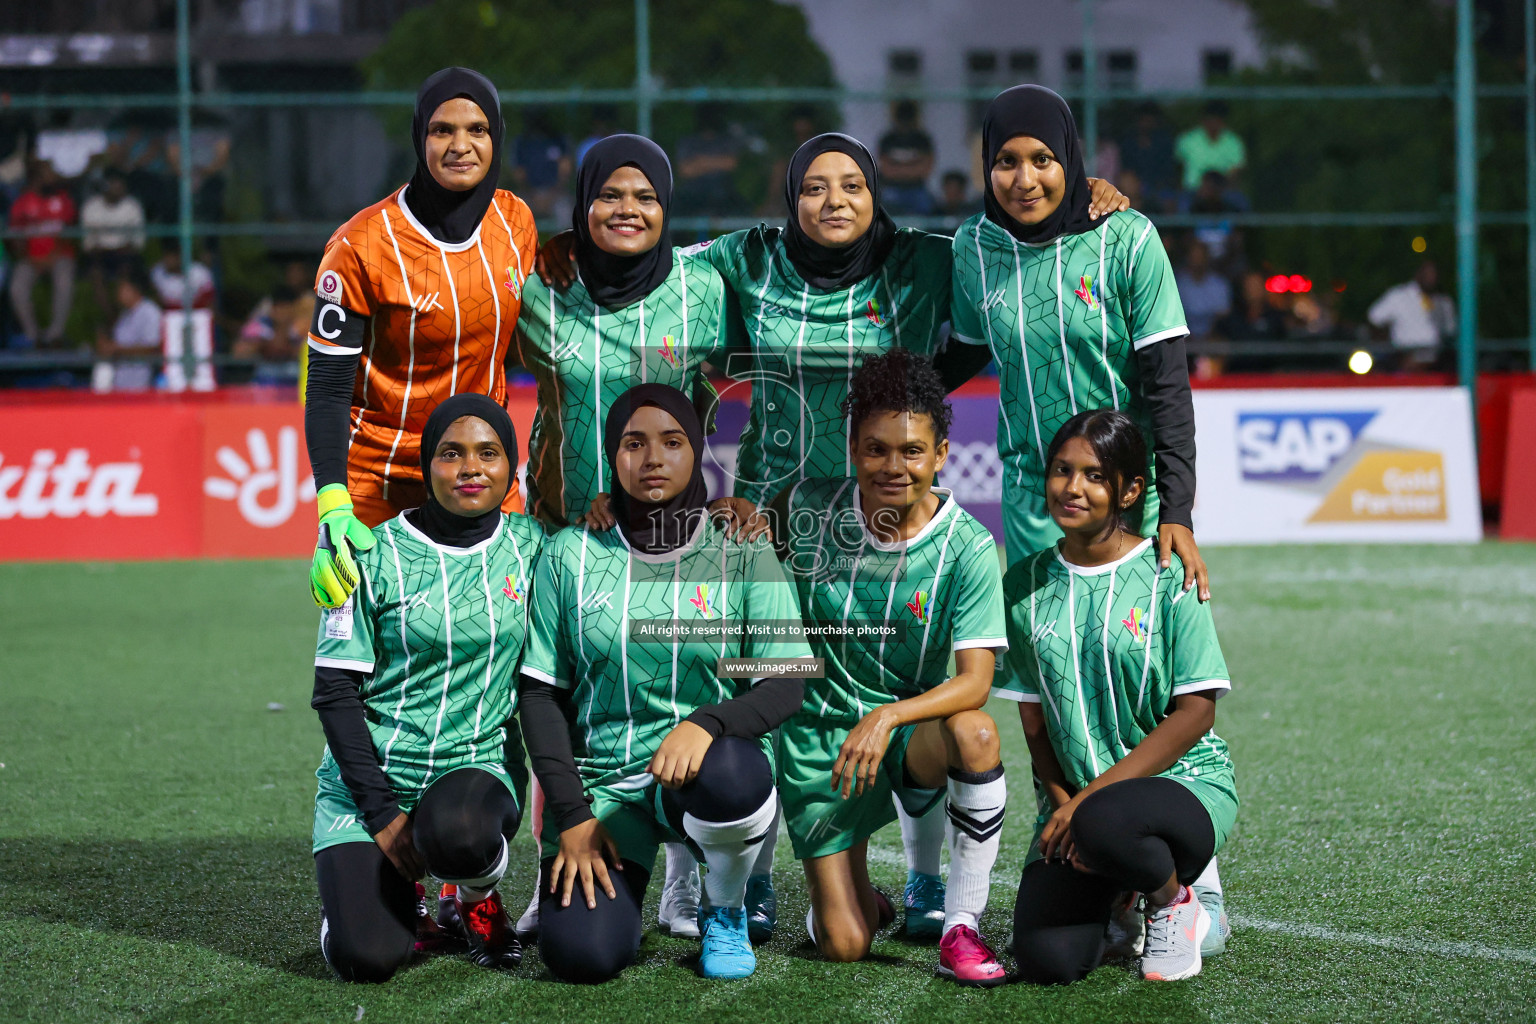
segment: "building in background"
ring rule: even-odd
[[[851,90],[1001,88],[1031,81],[1061,90],[1082,88],[1083,76],[1082,0],[840,0],[836,3],[791,0],[804,10],[811,32],[830,57],[840,83]],[[1098,55],[1097,85],[1102,89],[1194,89],[1261,59],[1261,47],[1244,6],[1232,0],[1181,0],[1151,4],[1141,0],[1096,0],[1094,44]],[[984,101],[924,102],[921,123],[935,145],[934,173],[928,187],[937,195],[943,172],[965,168],[979,192],[979,127]],[[844,105],[844,130],[872,145],[891,128],[891,112],[885,103],[857,102]]]

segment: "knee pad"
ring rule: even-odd
[[[693,782],[667,795],[682,812],[700,819],[716,821],[735,821],[751,815],[774,796],[772,771],[766,756],[757,742],[734,736],[724,736],[716,739],[711,745]]]
[[[470,862],[466,859],[457,864],[436,865],[428,856],[428,866],[431,873],[444,882],[477,890],[493,888],[505,874],[509,858],[508,845],[502,837],[499,857],[477,877],[452,877],[454,869],[464,870]],[[467,868],[472,871],[479,869]]]

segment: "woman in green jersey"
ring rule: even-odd
[[[617,530],[566,529],[550,540],[538,569],[529,651],[522,664],[520,692],[531,760],[545,793],[544,850],[540,890],[540,951],[545,964],[564,981],[602,981],[619,974],[637,955],[641,930],[640,909],[659,844],[686,842],[707,865],[700,965],[705,977],[744,978],[756,969],[743,907],[748,871],[777,806],[765,736],[800,706],[801,680],[769,674],[783,664],[721,674],[723,659],[809,659],[799,626],[799,605],[767,541],[741,542],[707,524],[702,427],[687,396],[666,384],[644,384],[628,390],[608,408],[603,438],[618,520]]]
[[[999,450],[1005,468],[1003,501],[1007,554],[1012,563],[1055,542],[1061,534],[1042,502],[1045,447],[1062,423],[1083,409],[1106,407],[1125,410],[1145,433],[1156,459],[1144,471],[1149,487],[1145,510],[1131,528],[1156,537],[1163,565],[1175,551],[1185,565],[1186,587],[1198,581],[1202,601],[1208,597],[1206,570],[1190,530],[1194,488],[1194,423],[1183,341],[1188,332],[1170,264],[1156,229],[1144,216],[1128,209],[1094,221],[1077,127],[1065,100],[1045,87],[1026,85],[1004,91],[990,103],[983,124],[983,145],[989,176],[984,212],[964,222],[954,235],[954,332],[957,339],[989,350],[1000,374]]]
[[[423,941],[435,938],[418,880],[426,871],[457,886],[457,896],[442,908],[444,921],[468,940],[474,961],[488,967],[514,967],[522,957],[495,889],[507,866],[507,840],[519,827],[525,772],[512,718],[517,704],[510,683],[524,647],[530,584],[544,534],[534,519],[500,511],[518,462],[513,424],[500,404],[483,395],[464,393],[440,403],[426,421],[422,437],[422,475],[429,485],[428,503],[380,524],[375,547],[357,552],[362,582],[342,607],[324,612],[316,646],[314,700],[328,744],[318,775],[312,842],[322,906],[321,948],[332,968],[345,980],[384,981],[409,959],[421,929]]]
[[[938,972],[965,985],[1001,984],[1007,975],[978,932],[1003,822],[1006,790],[995,723],[984,711],[997,654],[1005,648],[999,553],[989,532],[958,505],[950,491],[932,486],[947,457],[950,410],[940,378],[926,359],[899,349],[868,360],[854,377],[846,404],[854,479],[839,476],[802,480],[777,497],[778,544],[800,592],[814,652],[825,660],[825,678],[810,680],[801,710],[779,729],[779,782],[786,823],[810,889],[808,928],[822,953],[837,962],[863,959],[890,909],[869,883],[867,864],[868,837],[897,817],[892,798],[916,818],[942,803],[947,810],[951,851],[950,880],[945,898]]]
[[[797,481],[817,477],[850,478],[855,474],[844,407],[853,375],[867,358],[900,347],[931,358],[938,352],[950,314],[951,239],[911,228],[897,228],[881,205],[877,164],[865,146],[851,136],[829,132],[806,141],[791,157],[784,184],[789,216],[782,227],[764,225],[726,235],[688,250],[711,262],[724,277],[737,314],[726,324],[733,352],[726,370],[739,384],[751,386],[750,420],[742,435],[733,472],[735,495],[757,506]],[[908,934],[915,939],[938,939],[944,923],[945,889],[938,873],[945,829],[940,814],[917,821],[899,810],[910,868],[903,898]],[[757,941],[772,933],[774,898],[770,877],[775,835],[764,842],[749,892]],[[1093,199],[1099,210],[1123,208],[1128,201],[1106,182],[1097,181]],[[962,365],[958,379],[978,370],[972,346],[949,346]],[[540,273],[558,273],[549,263],[559,248],[541,254]],[[601,501],[593,509],[594,522],[605,521]]]
[[[1008,680],[999,694],[1019,701],[1024,733],[1050,811],[1040,815],[1015,906],[1014,950],[1022,977],[1038,983],[1067,983],[1090,973],[1105,956],[1106,928],[1126,892],[1141,894],[1147,923],[1139,970],[1149,980],[1179,980],[1200,973],[1203,942],[1220,927],[1191,887],[1232,830],[1238,806],[1232,763],[1225,743],[1213,730],[1216,702],[1231,686],[1208,604],[1197,601],[1182,583],[1179,561],[1164,567],[1152,541],[1133,529],[1146,497],[1146,453],[1142,427],[1120,411],[1101,409],[1080,412],[1061,426],[1046,451],[1045,506],[1064,536],[1059,544],[1013,563],[1004,580],[1010,647]]]

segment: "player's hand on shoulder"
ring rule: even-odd
[[[409,818],[405,813],[401,813],[374,836],[375,841],[398,872],[408,881],[415,881],[425,874],[424,860],[414,846]]]
[[[616,526],[617,522],[616,518],[613,514],[610,497],[607,492],[600,492],[593,500],[586,514],[575,521],[574,525],[582,526],[595,532],[604,532]]]
[[[770,541],[774,539],[769,517],[750,500],[739,497],[721,497],[708,504],[707,509],[715,528],[726,530],[731,538],[744,543],[763,537]]]
[[[575,236],[573,230],[567,229],[553,236],[538,250],[535,260],[535,270],[544,284],[560,292],[567,290],[576,279],[574,248]]]
[[[579,880],[588,910],[596,908],[596,894],[599,889],[611,900],[616,898],[616,891],[608,872],[608,864],[621,871],[617,845],[601,822],[594,817],[562,831],[559,838],[559,849],[550,873],[550,893],[560,893],[562,907],[569,907],[574,886]]]
[[[683,721],[671,730],[659,746],[647,769],[664,788],[676,789],[692,781],[697,775],[713,738],[707,730],[689,721]]]
[[[1095,178],[1087,178],[1090,188],[1090,201],[1089,214],[1091,219],[1098,219],[1114,212],[1120,212],[1130,209],[1129,197],[1120,192],[1116,187],[1105,179]]]
[[[1183,566],[1184,577],[1182,586],[1185,591],[1198,584],[1198,597],[1201,602],[1208,602],[1211,596],[1208,569],[1190,528],[1174,524],[1161,524],[1158,533],[1158,565],[1161,570],[1171,565],[1170,552],[1178,554]]]

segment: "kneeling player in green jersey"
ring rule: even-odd
[[[421,473],[429,485],[428,503],[381,524],[374,548],[357,552],[362,581],[342,607],[323,613],[317,646],[313,706],[319,713],[328,748],[319,768],[312,843],[322,905],[321,949],[333,969],[346,980],[383,981],[423,945],[441,938],[425,909],[424,889],[415,883],[425,871],[457,886],[457,897],[443,909],[445,923],[468,939],[473,960],[488,967],[514,967],[522,957],[495,888],[507,866],[507,839],[519,827],[526,774],[516,730],[512,681],[525,641],[530,584],[544,531],[531,517],[500,512],[517,464],[516,438],[507,412],[485,395],[461,394],[440,403],[424,423]]]
[[[743,908],[747,879],[757,848],[773,822],[777,802],[766,736],[800,706],[803,683],[777,673],[811,671],[797,599],[767,541],[740,542],[709,526],[702,472],[703,435],[689,398],[665,385],[645,384],[623,393],[608,412],[604,435],[619,529],[600,533],[569,528],[552,538],[538,567],[529,649],[522,665],[521,700],[532,764],[545,793],[544,850],[557,852],[542,862],[539,948],[546,966],[563,981],[603,981],[620,973],[639,952],[642,901],[660,844],[685,841],[707,868],[700,965],[706,978],[744,978],[756,969]],[[756,685],[737,683],[723,660],[770,659],[746,674]]]
[[[1014,943],[1021,976],[1039,983],[1066,983],[1087,975],[1104,959],[1106,929],[1127,892],[1143,894],[1146,921],[1140,972],[1148,979],[1178,980],[1200,973],[1203,941],[1225,923],[1215,920],[1190,887],[1231,832],[1239,804],[1226,743],[1213,730],[1216,699],[1231,689],[1227,669],[1215,632],[1210,608],[1182,586],[1182,565],[1160,566],[1155,545],[1130,528],[1146,492],[1146,446],[1136,422],[1116,410],[1094,410],[1074,415],[1057,432],[1047,451],[1046,505],[1064,535],[1060,544],[1012,565],[1004,580],[1010,647],[1002,696],[1017,699],[1034,769],[1046,796],[1016,901]]]
[[[999,985],[1007,975],[978,932],[997,852],[1007,795],[995,723],[984,711],[997,653],[1005,647],[998,551],[990,533],[932,481],[945,464],[950,413],[941,381],[929,362],[899,349],[868,360],[854,377],[847,405],[855,479],[808,479],[786,490],[773,502],[782,528],[776,541],[797,583],[815,653],[825,659],[826,677],[809,681],[802,709],[779,730],[779,783],[788,830],[808,881],[812,908],[806,925],[818,947],[833,961],[857,961],[868,954],[875,933],[895,916],[887,901],[870,886],[867,869],[868,839],[896,817],[892,795],[916,818],[946,797],[951,860],[938,972],[967,985]],[[953,651],[957,672],[946,671]]]

